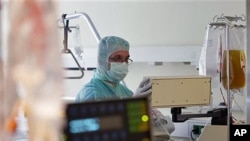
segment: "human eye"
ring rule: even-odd
[[[123,59],[119,56],[117,56],[112,59],[116,62],[123,62]]]
[[[123,59],[121,58],[117,58],[116,61],[119,62],[123,62]]]

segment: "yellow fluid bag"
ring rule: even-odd
[[[246,51],[244,50],[229,50],[229,89],[237,89],[242,88],[245,86],[246,80],[245,68],[246,58]],[[224,50],[223,55],[223,60],[221,76],[222,82],[224,88],[227,89],[227,50]]]

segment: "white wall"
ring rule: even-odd
[[[63,13],[85,12],[90,16],[101,36],[112,35],[117,35],[125,38],[130,41],[132,47],[135,46],[197,46],[202,45],[204,37],[205,28],[208,23],[213,21],[215,15],[221,16],[221,14],[232,16],[238,15],[239,17],[242,14],[246,15],[246,11],[245,0],[60,0],[59,5],[59,17]],[[84,30],[82,37],[84,44],[88,47],[92,45],[96,46],[96,43],[88,28],[83,27],[82,30]],[[81,27],[85,25],[85,22],[80,22]]]

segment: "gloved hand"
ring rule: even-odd
[[[152,84],[150,78],[146,77],[145,76],[141,82],[140,82],[139,86],[136,90],[135,94],[132,96],[143,96],[145,95],[150,96],[152,93]]]

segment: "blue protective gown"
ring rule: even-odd
[[[76,102],[81,102],[90,101],[101,100],[118,98],[122,98],[131,97],[133,94],[133,92],[125,86],[120,83],[116,83],[115,87],[111,84],[107,82],[94,77],[95,78],[92,78],[90,82],[83,86],[82,88],[77,95],[76,100]]]

